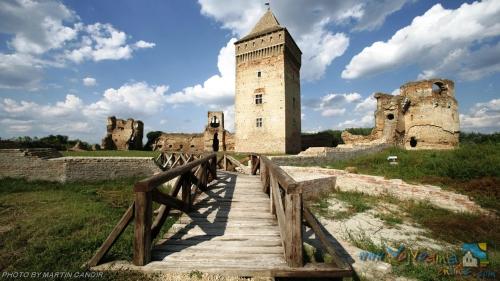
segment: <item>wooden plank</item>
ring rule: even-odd
[[[274,247],[278,246],[281,247],[281,242],[279,239],[265,240],[259,240],[249,239],[241,240],[243,239],[238,240],[238,238],[235,240],[210,240],[206,241],[200,238],[200,240],[193,239],[187,240],[171,239],[167,240],[160,245],[177,245],[190,246],[203,245],[207,243],[212,246],[217,246],[221,247],[226,246],[238,246],[243,247],[247,246],[268,247]]]
[[[132,219],[134,215],[134,203],[132,203],[117,224],[100,247],[95,254],[84,266],[85,268],[92,267],[96,266],[106,254],[114,244],[126,228]]]
[[[233,253],[244,254],[274,254],[279,255],[283,260],[283,249],[281,245],[275,246],[260,247],[256,245],[247,246],[243,246],[239,245],[233,246],[217,244],[213,245],[191,245],[187,248],[186,245],[171,245],[167,244],[165,245],[157,246],[153,249],[155,253],[161,252],[166,253],[172,253],[185,254],[191,256],[194,254],[201,254],[205,257],[207,253],[209,254],[216,255],[216,253],[223,254]]]
[[[151,258],[151,236],[152,214],[152,196],[151,192],[135,192],[135,214],[134,241],[134,249],[133,264],[141,266],[147,264]]]
[[[303,266],[303,248],[302,231],[302,193],[296,193],[294,194],[285,194],[285,213],[287,224],[287,235],[289,244],[287,245],[289,246],[286,250],[286,257],[288,265],[292,267],[299,267]]]
[[[335,263],[339,268],[343,269],[347,269],[351,270],[350,265],[343,260],[337,253],[334,246],[329,240],[327,236],[326,232],[319,222],[306,206],[303,211],[304,218],[314,232],[316,237],[318,238],[327,251],[332,257]]]

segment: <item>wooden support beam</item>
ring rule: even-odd
[[[320,223],[308,208],[304,206],[303,211],[303,215],[305,220],[311,228],[315,234],[315,235],[320,241],[327,251],[332,257],[335,263],[338,267],[342,269],[351,270],[350,265],[341,258],[337,253],[333,245],[329,240],[327,236],[327,233]]]
[[[92,258],[82,267],[86,268],[93,267],[97,265],[110,249],[126,228],[134,216],[134,203],[132,203],[114,228]]]
[[[133,263],[138,266],[142,266],[150,262],[151,258],[151,235],[152,213],[152,192],[135,192],[135,216],[134,239],[134,250]]]
[[[163,204],[175,209],[182,211],[187,212],[188,209],[184,201],[182,201],[176,198],[169,195],[167,195],[155,189],[155,190],[152,191],[152,200],[161,204]]]
[[[290,267],[299,267],[303,266],[303,259],[302,220],[302,193],[295,193],[293,194],[285,194],[285,213],[287,224],[287,228],[288,238],[290,242],[288,251],[286,254],[287,262]]]

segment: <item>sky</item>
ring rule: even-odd
[[[500,130],[500,1],[352,0],[169,0],[121,1],[79,0],[1,0],[0,5],[0,138],[4,139],[18,136],[41,136],[60,134],[98,144],[106,132],[106,117],[112,115],[123,119],[132,118],[144,121],[145,131],[186,132],[202,132],[206,123],[207,110],[224,110],[226,128],[232,131],[234,127],[234,94],[235,71],[234,42],[248,33],[267,9],[264,2],[270,2],[271,9],[282,26],[287,28],[303,52],[301,74],[302,132],[308,132],[355,127],[373,127],[376,100],[372,97],[375,92],[398,94],[400,85],[420,79],[445,78],[455,80],[455,93],[459,106],[461,131],[493,132]]]

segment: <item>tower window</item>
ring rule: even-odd
[[[262,118],[256,118],[256,127],[262,127]]]
[[[262,104],[262,94],[258,94],[256,95],[255,96],[255,104]]]
[[[258,71],[257,73],[257,77],[259,77],[260,79],[261,75],[261,71]]]
[[[292,98],[293,108],[297,107],[296,106],[296,102],[295,97]]]

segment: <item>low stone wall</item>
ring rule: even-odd
[[[4,178],[8,177],[15,178],[23,178],[29,180],[64,181],[63,180],[64,167],[62,162],[56,162],[45,160],[45,157],[40,157],[39,153],[32,153],[38,151],[31,149],[0,149],[0,178]]]
[[[342,191],[354,191],[376,196],[383,195],[390,195],[403,200],[410,200],[427,201],[435,206],[457,212],[487,212],[474,202],[470,200],[468,196],[444,190],[438,186],[428,185],[409,184],[399,179],[385,179],[384,177],[350,173],[340,170],[315,167],[304,167],[282,166],[280,167],[293,178],[299,178],[303,175],[311,175],[308,177],[320,179],[332,176],[336,178],[336,189]]]
[[[64,157],[60,158],[50,159],[46,162],[57,162],[62,163],[63,169],[63,182],[70,182],[83,181],[92,182],[112,179],[138,177],[147,177],[161,171],[156,165],[151,157]]]
[[[290,166],[321,166],[336,161],[350,159],[363,155],[369,154],[381,151],[386,148],[393,146],[389,144],[378,144],[380,145],[355,147],[331,147],[322,149],[320,148],[310,148],[310,150],[322,150],[314,154],[308,154],[303,152],[299,155],[281,156],[273,156],[269,157],[272,161],[278,165],[283,166],[289,165]]]
[[[140,177],[147,177],[161,171],[156,165],[151,157],[57,157],[57,151],[38,151],[31,149],[0,149],[0,178],[23,178],[29,180],[40,180],[60,182],[70,182],[83,181],[90,182],[121,178]]]

